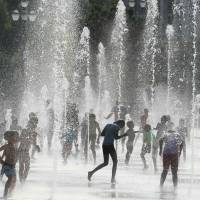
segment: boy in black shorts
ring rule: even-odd
[[[114,145],[114,141],[115,139],[119,139],[124,137],[128,135],[127,134],[121,135],[119,136],[118,134],[119,130],[123,128],[125,125],[125,124],[124,120],[119,120],[111,124],[107,124],[103,130],[101,134],[101,136],[104,136],[103,147],[102,145],[103,150],[104,162],[98,166],[93,170],[88,172],[88,180],[90,181],[92,176],[95,172],[108,165],[109,159],[109,155],[110,155],[113,161],[112,175],[111,182],[111,183],[115,183],[115,178],[117,167],[117,154]]]

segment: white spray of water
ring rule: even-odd
[[[139,67],[141,78],[145,77],[147,74],[146,69],[147,71],[147,65],[148,67],[150,62],[151,66],[151,87],[150,85],[151,98],[149,102],[148,96],[144,91],[143,96],[145,107],[151,108],[151,113],[152,115],[156,114],[153,111],[153,107],[155,99],[155,87],[156,79],[155,81],[156,65],[156,58],[157,50],[156,46],[157,42],[157,33],[158,29],[157,24],[158,11],[157,0],[151,0],[149,1],[148,2],[148,10],[145,24],[145,28],[143,34],[144,41],[144,45],[142,53],[142,60]],[[154,116],[150,117],[154,120]],[[146,78],[149,79],[149,78],[150,77]]]
[[[118,80],[118,84],[117,82],[118,88],[118,99],[121,103],[122,99],[122,92],[124,77],[124,66],[125,46],[124,42],[125,38],[125,34],[128,31],[126,21],[126,9],[124,4],[122,0],[120,0],[117,6],[117,12],[115,18],[114,27],[111,38],[111,44],[113,52],[113,58],[111,59],[115,59],[115,62],[112,63],[112,70],[115,74],[115,79]]]
[[[167,93],[167,113],[169,114],[170,110],[169,112],[170,102],[172,86],[171,80],[172,76],[172,62],[173,56],[172,45],[172,41],[174,34],[174,29],[172,25],[168,25],[166,29],[166,32],[168,40],[168,60],[167,64],[168,68],[167,86],[168,86]]]
[[[95,105],[94,91],[93,90],[91,84],[89,68],[90,62],[90,51],[89,47],[90,33],[89,29],[86,27],[84,27],[82,32],[79,47],[80,45],[80,49],[77,55],[77,58],[75,59],[79,60],[79,63],[83,65],[85,68],[85,69],[81,68],[80,69],[80,70],[84,70],[86,69],[87,73],[85,77],[85,81],[84,96],[83,100],[81,103],[81,109],[82,113],[89,112],[89,110],[94,109]]]
[[[192,71],[192,106],[192,129],[193,127],[191,138],[191,144],[192,150],[191,155],[192,163],[191,168],[192,172],[191,175],[191,179],[193,180],[194,171],[194,140],[195,130],[197,130],[195,126],[195,120],[196,116],[195,112],[195,108],[196,90],[196,74],[197,68],[196,64],[197,54],[197,19],[198,10],[199,8],[197,0],[193,0],[193,52],[194,50],[193,54]],[[192,183],[194,182],[192,180]]]
[[[12,123],[12,117],[11,119],[12,115],[12,109],[7,109],[6,112],[5,116],[6,124],[6,130],[9,130]]]
[[[97,104],[96,112],[98,116],[98,118],[101,122],[103,119],[103,115],[105,111],[105,106],[110,102],[104,102],[106,104],[103,104],[103,100],[105,94],[106,88],[106,68],[105,53],[105,49],[102,43],[100,43],[98,48],[99,52],[97,57],[98,61],[99,80],[99,88]],[[107,112],[109,112],[108,110]]]

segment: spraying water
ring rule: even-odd
[[[94,109],[95,102],[93,89],[92,88],[91,83],[89,70],[90,60],[90,51],[89,46],[90,32],[88,28],[84,26],[79,45],[79,50],[77,54],[76,58],[78,65],[76,71],[77,69],[76,75],[77,73],[77,77],[81,78],[81,76],[84,76],[85,78],[85,85],[83,93],[84,96],[83,101],[81,98],[81,107],[82,113],[88,112],[90,109]],[[77,87],[78,89],[78,86]]]
[[[196,116],[195,109],[196,91],[196,72],[197,68],[196,64],[197,56],[197,22],[197,18],[198,8],[199,10],[198,2],[195,0],[193,0],[193,54],[192,71],[192,129],[193,127],[191,138],[191,143],[192,151],[191,156],[192,162],[191,169],[192,171],[191,176],[191,180],[193,180],[194,170],[194,140],[195,132],[197,129],[195,126],[195,122]]]
[[[85,78],[85,82],[84,95],[85,93],[84,108],[85,112],[93,112],[93,110],[95,106],[95,102],[93,90],[91,86],[91,83],[90,78],[91,77],[87,76]]]
[[[12,109],[7,109],[6,112],[5,116],[6,124],[6,130],[9,130],[12,123]]]
[[[125,46],[125,35],[127,32],[128,31],[126,21],[126,9],[122,0],[120,0],[117,6],[117,12],[115,17],[114,26],[114,27],[111,38],[111,44],[113,52],[111,53],[113,54],[112,59],[112,63],[111,65],[113,73],[115,74],[114,77],[115,80],[119,80],[117,82],[118,89],[117,87],[117,96],[119,101],[121,102],[122,100],[122,92],[124,77],[124,66]]]
[[[106,87],[106,71],[105,54],[105,49],[102,43],[100,43],[98,49],[99,49],[99,53],[97,57],[98,59],[98,63],[99,79],[99,90],[98,94],[97,109],[98,118],[101,120],[103,119],[103,115],[101,114],[103,114],[102,110],[104,110],[103,108],[103,104],[102,103]],[[108,102],[106,102],[105,106]]]
[[[147,77],[148,72],[147,70],[149,65],[151,66],[150,73],[151,82],[150,85],[150,99],[148,99],[147,94],[144,94],[144,101],[145,107],[151,108],[151,114],[155,114],[153,112],[153,107],[155,99],[155,92],[156,76],[155,78],[156,72],[156,64],[157,66],[156,60],[157,50],[156,46],[158,41],[157,40],[157,36],[158,28],[156,18],[157,20],[158,14],[158,10],[157,1],[155,0],[151,0],[153,1],[148,1],[148,10],[145,24],[145,28],[143,33],[144,43],[142,54],[142,60],[140,64],[139,63],[139,68],[141,79],[144,79],[145,76],[149,85],[149,76]]]
[[[169,115],[170,100],[171,96],[172,84],[171,80],[172,76],[172,68],[173,52],[172,45],[174,33],[174,29],[172,25],[168,25],[166,31],[167,36],[168,40],[168,60],[167,65],[168,69],[167,72],[168,70],[167,83],[167,112]]]

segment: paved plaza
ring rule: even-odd
[[[149,165],[149,169],[144,172],[140,156],[141,140],[138,141],[134,149],[129,167],[124,164],[124,159],[125,155],[119,152],[119,161],[117,175],[117,181],[116,185],[110,185],[111,169],[111,164],[94,175],[90,184],[87,180],[87,171],[95,167],[91,163],[87,164],[83,164],[80,157],[77,161],[75,158],[71,157],[67,165],[63,165],[60,155],[51,155],[42,154],[38,155],[36,160],[32,161],[30,174],[25,185],[21,186],[18,181],[16,192],[12,199],[17,200],[66,200],[68,199],[73,200],[120,199],[132,199],[137,200],[141,199],[146,200],[191,200],[199,200],[200,192],[199,185],[200,187],[200,174],[199,170],[200,162],[200,156],[199,151],[200,139],[196,138],[194,140],[194,167],[192,167],[192,155],[191,146],[188,146],[187,162],[185,164],[181,158],[179,173],[179,184],[177,190],[174,191],[171,178],[171,172],[168,176],[163,189],[160,189],[159,184],[160,175],[162,168],[161,164],[159,166],[159,171],[156,175],[153,170],[152,162],[150,154],[147,158]],[[3,194],[3,185],[6,181],[5,176],[0,186],[0,193]],[[98,164],[102,159],[101,150],[99,148],[98,153]],[[159,164],[161,162],[160,157],[159,159]]]

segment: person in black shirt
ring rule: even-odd
[[[123,135],[119,136],[118,134],[119,130],[123,128],[125,125],[125,124],[124,120],[119,120],[111,124],[107,124],[103,130],[101,134],[101,136],[104,136],[103,147],[102,145],[103,150],[104,162],[98,166],[93,170],[88,172],[88,180],[91,181],[91,178],[94,173],[104,167],[108,165],[109,159],[109,155],[110,155],[113,161],[112,175],[111,182],[111,183],[115,183],[115,178],[117,167],[117,154],[114,145],[114,141],[115,139],[119,139],[124,137],[127,136],[127,133]]]

